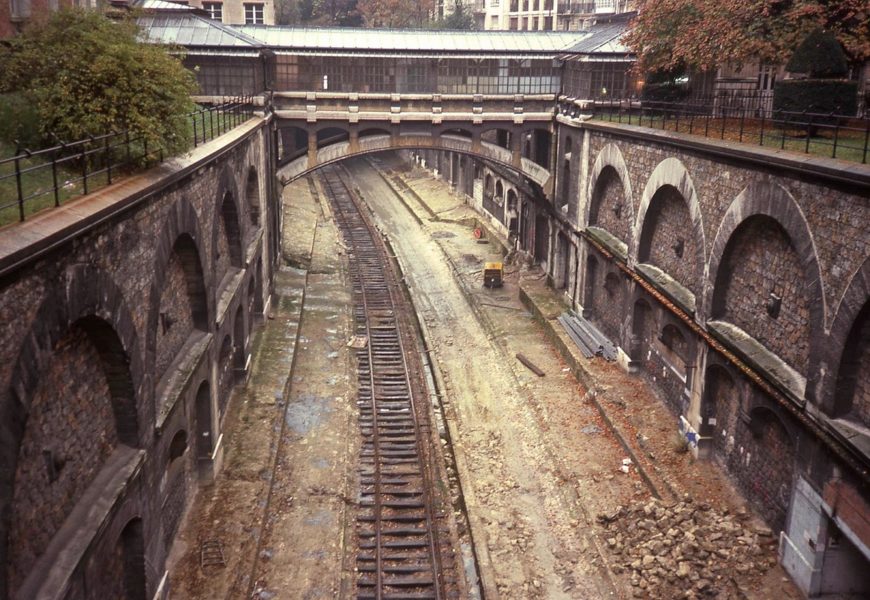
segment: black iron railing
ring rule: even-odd
[[[870,145],[870,118],[807,112],[776,111],[760,97],[746,103],[738,97],[718,97],[710,100],[688,99],[683,102],[667,102],[630,100],[596,101],[592,110],[596,119],[673,131],[732,141],[741,142],[863,163],[867,164]]]
[[[0,159],[0,225],[16,221],[24,221],[28,215],[52,206],[58,207],[69,198],[90,193],[132,172],[153,166],[164,160],[164,150],[144,138],[122,130],[68,143],[58,140],[56,146],[34,151],[19,146],[12,157]],[[199,109],[187,114],[194,148],[226,132],[247,120],[253,113],[252,97],[241,97],[222,104]]]

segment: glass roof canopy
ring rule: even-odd
[[[575,59],[592,54],[628,54],[618,39],[624,30],[624,24],[608,24],[585,31],[558,32],[396,30],[351,28],[305,28],[223,25],[195,13],[161,12],[140,16],[138,20],[144,38],[155,43],[185,46],[189,53],[200,54],[270,50],[283,54],[361,55],[449,56],[549,58]]]

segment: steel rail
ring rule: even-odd
[[[357,403],[360,410],[360,425],[363,435],[361,488],[361,512],[356,523],[359,542],[357,595],[361,600],[443,598],[442,580],[433,507],[433,488],[425,460],[425,434],[415,403],[416,394],[408,363],[398,309],[404,309],[404,303],[395,297],[395,277],[383,244],[374,233],[356,198],[335,168],[324,169],[325,187],[336,210],[336,219],[352,251],[350,258],[354,299],[355,334],[366,336],[367,345],[357,351],[359,386]]]

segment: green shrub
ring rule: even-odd
[[[789,72],[805,74],[814,79],[835,78],[845,76],[848,72],[848,60],[840,44],[832,33],[816,30],[807,35],[798,47],[788,62],[786,68]]]
[[[193,77],[165,48],[140,41],[138,29],[132,19],[111,20],[97,10],[65,9],[53,13],[47,19],[34,21],[18,36],[11,38],[0,50],[0,93],[13,92],[26,100],[38,112],[40,133],[46,141],[55,137],[68,142],[114,131],[129,130],[133,136],[145,138],[152,148],[161,147],[170,154],[187,149],[189,138],[186,113],[193,108],[189,96],[196,89]]]
[[[775,111],[801,112],[831,114],[846,116],[854,116],[857,111],[857,97],[858,89],[857,82],[845,80],[827,80],[808,79],[804,80],[785,80],[777,82],[774,87],[773,107]]]
[[[41,145],[40,125],[39,114],[35,106],[19,94],[0,94],[0,142],[4,142],[6,146],[14,148],[17,141],[23,148],[36,149]]]

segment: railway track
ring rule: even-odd
[[[440,524],[446,516],[434,506],[437,501],[433,475],[431,438],[426,397],[417,365],[408,362],[416,349],[401,315],[409,309],[401,292],[386,247],[371,225],[337,169],[329,166],[323,172],[324,185],[334,208],[335,217],[348,249],[354,302],[353,311],[355,335],[366,344],[357,350],[359,423],[362,439],[360,455],[360,494],[356,530],[358,552],[356,562],[356,592],[359,599],[438,599],[458,597],[452,554],[449,529]]]

